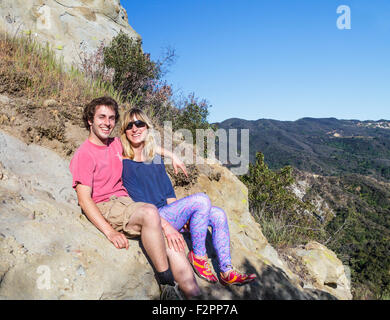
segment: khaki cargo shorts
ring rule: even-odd
[[[132,229],[127,227],[128,222],[132,214],[141,208],[146,203],[142,202],[135,202],[129,197],[120,197],[112,196],[109,201],[97,203],[97,206],[101,212],[103,216],[111,225],[116,231],[124,231],[129,238],[140,236],[140,232],[138,232]]]

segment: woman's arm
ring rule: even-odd
[[[178,172],[178,168],[180,168],[187,177],[189,177],[188,176],[185,165],[175,154],[159,146],[156,146],[156,153],[160,154],[162,156],[171,158],[175,174],[179,173]]]

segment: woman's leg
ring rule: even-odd
[[[224,211],[220,208],[213,206],[210,211],[210,224],[213,230],[212,237],[213,244],[217,254],[220,268],[221,272],[220,276],[220,280],[223,285],[243,284],[248,283],[252,281],[256,278],[256,274],[249,274],[241,273],[233,269],[231,260],[230,247],[230,238],[227,217]]]
[[[231,257],[230,250],[230,236],[227,217],[225,212],[219,207],[212,206],[210,211],[209,220],[209,224],[212,228],[212,240],[214,248],[217,254],[218,259],[221,272],[226,272],[232,269]]]
[[[209,221],[209,215],[211,207],[211,202],[207,195],[203,193],[198,193],[178,200],[170,204],[159,209],[159,214],[173,226],[174,226],[176,230],[180,230],[185,225],[188,220],[190,220],[190,230],[194,254],[198,256],[206,256],[206,248],[205,244]]]

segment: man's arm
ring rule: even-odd
[[[113,243],[115,247],[119,249],[124,248],[128,249],[128,240],[123,233],[117,231],[107,222],[94,202],[91,197],[91,187],[79,184],[76,187],[76,191],[78,199],[79,204],[81,208],[85,213],[89,220]]]

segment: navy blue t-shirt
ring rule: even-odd
[[[162,158],[157,154],[151,163],[134,161],[129,159],[123,159],[123,166],[122,177],[123,183],[129,194],[132,199],[137,202],[142,202],[154,204],[158,208],[167,205],[166,198],[176,198],[174,190],[167,174],[165,168]]]

